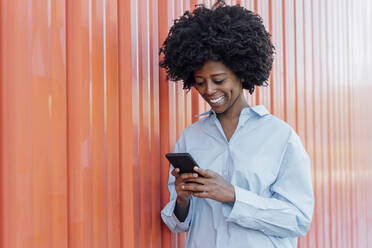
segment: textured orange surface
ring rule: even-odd
[[[8,248],[59,247],[82,248],[101,247],[184,247],[186,234],[172,235],[160,220],[160,211],[168,199],[167,185],[168,167],[164,154],[171,151],[182,130],[198,119],[194,115],[209,109],[194,90],[186,94],[182,89],[182,83],[166,82],[164,70],[159,70],[158,50],[175,18],[202,1],[192,0],[50,0],[44,1],[0,0],[0,229],[0,247]],[[352,1],[346,0],[233,0],[226,3],[239,3],[261,15],[276,47],[276,55],[269,87],[261,88],[252,96],[247,96],[250,105],[264,104],[269,111],[287,122],[296,129],[312,159],[312,171],[316,201],[313,222],[308,235],[299,239],[299,247],[356,248],[372,247],[372,203],[370,190],[372,186],[372,111],[370,107],[372,88],[372,5],[369,0]],[[209,6],[215,1],[203,1]]]

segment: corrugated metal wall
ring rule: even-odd
[[[168,165],[163,154],[170,151],[182,130],[197,119],[192,116],[208,108],[194,90],[185,95],[180,84],[166,83],[165,74],[158,67],[158,49],[166,36],[172,20],[202,1],[190,0],[11,0],[0,0],[0,69],[0,159],[1,163],[0,244],[3,248],[54,247],[183,247],[185,235],[171,235],[161,221],[159,212],[168,199],[167,187]],[[309,234],[300,239],[299,247],[313,247],[356,248],[372,247],[372,200],[370,192],[372,185],[372,111],[370,107],[372,90],[372,3],[368,0],[256,0],[252,1],[226,1],[233,4],[237,2],[261,14],[277,48],[276,57],[269,88],[259,88],[254,96],[247,96],[252,105],[263,104],[274,114],[290,123],[300,135],[311,157],[316,201],[314,218]],[[214,1],[204,1],[208,6]]]

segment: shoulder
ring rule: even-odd
[[[256,141],[260,140],[262,142],[268,142],[267,145],[271,145],[281,149],[281,150],[285,150],[288,144],[302,145],[301,141],[294,128],[289,124],[283,120],[269,113],[263,106],[261,107],[258,106],[250,108],[251,118],[247,119],[247,123],[244,127],[245,131],[244,134],[248,134],[251,139],[252,135]]]
[[[205,140],[205,127],[202,126],[206,125],[206,123],[209,117],[204,117],[201,119],[184,129],[178,138],[176,144],[175,143],[176,151],[179,152],[185,152],[187,151],[187,147],[193,146],[193,144],[198,143],[200,143],[200,141]]]
[[[261,126],[270,133],[276,133],[276,132],[288,134],[286,135],[289,136],[291,132],[294,132],[293,128],[286,122],[272,114],[264,107],[264,106],[260,105],[259,106],[255,106],[250,108],[251,113],[253,113],[253,118],[257,124],[257,125]]]
[[[184,129],[181,135],[182,136],[192,136],[199,135],[204,132],[205,127],[209,124],[208,121],[210,117],[211,116],[207,116],[203,117],[191,125]]]
[[[266,142],[267,148],[271,147],[280,151],[282,161],[285,156],[285,160],[291,159],[294,160],[309,161],[309,157],[299,136],[295,130],[290,124],[279,118],[267,112],[266,114],[260,113],[256,113],[255,119],[257,126],[256,131],[258,135],[257,140],[260,138]]]

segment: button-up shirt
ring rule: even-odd
[[[202,169],[209,169],[216,172],[233,185],[235,192],[235,203],[224,203],[205,198],[199,198],[191,196],[189,211],[186,219],[181,223],[174,214],[177,195],[174,185],[175,177],[169,174],[168,186],[170,194],[170,201],[161,212],[162,219],[172,232],[188,232],[186,247],[195,248],[223,247],[238,248],[238,247],[265,248],[278,247],[282,248],[297,247],[297,237],[307,233],[312,219],[314,200],[309,157],[296,133],[288,124],[272,115],[262,106],[246,107],[241,111],[237,128],[229,141],[227,140],[220,123],[214,111],[210,110],[206,116],[183,131],[175,146],[175,152],[189,152]],[[174,169],[171,164],[170,171]]]

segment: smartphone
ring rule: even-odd
[[[165,156],[174,167],[180,169],[180,174],[185,173],[194,173],[196,172],[192,169],[196,166],[199,167],[198,165],[189,153],[167,153]]]

